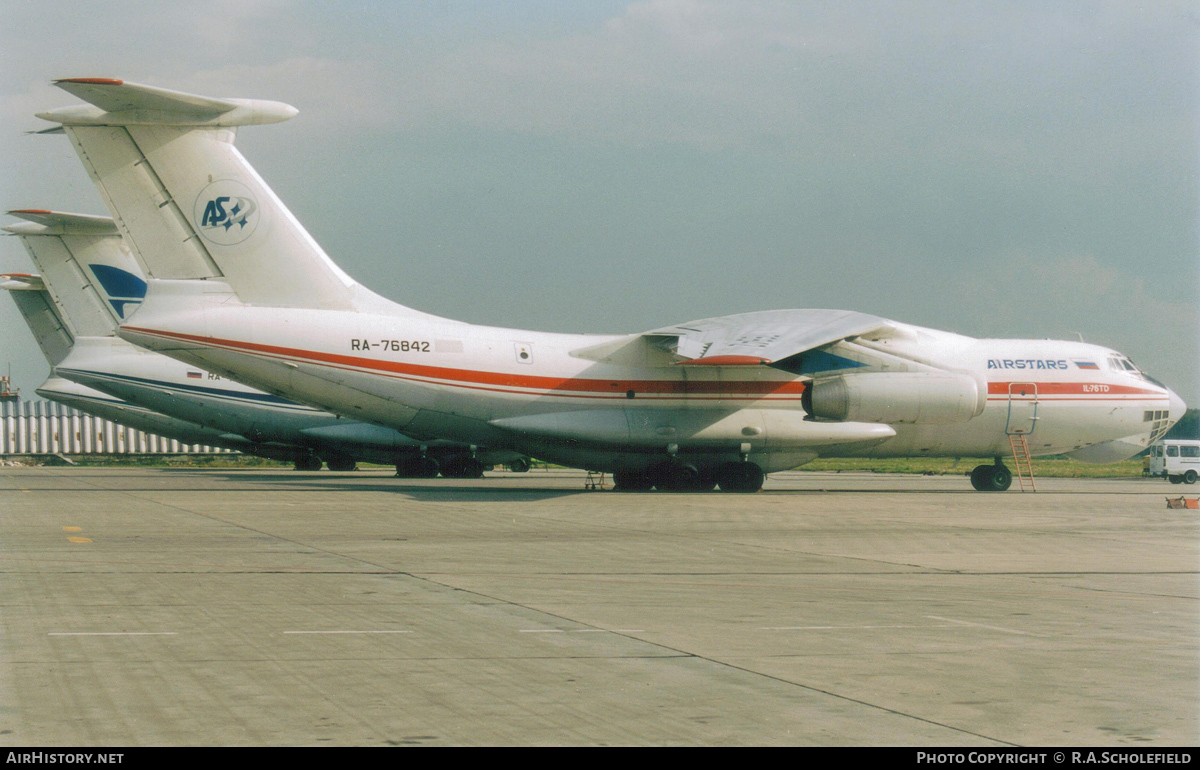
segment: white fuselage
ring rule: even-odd
[[[1169,415],[1177,420],[1184,406],[1169,390],[1133,372],[1112,370],[1106,363],[1114,351],[1083,343],[1041,340],[984,340],[897,324],[905,333],[875,345],[890,361],[969,374],[979,383],[982,405],[975,416],[947,424],[838,422],[807,419],[802,400],[813,378],[763,366],[701,367],[589,360],[571,353],[622,337],[556,334],[471,325],[402,310],[394,313],[244,306],[221,294],[204,294],[180,281],[160,302],[149,301],[122,329],[122,337],[228,374],[256,387],[415,435],[509,448],[563,464],[600,470],[651,463],[671,455],[700,464],[748,457],[768,472],[794,467],[819,456],[936,456],[997,457],[1009,452],[1008,434],[1024,433],[1035,455],[1094,450],[1093,461],[1120,460],[1147,446]],[[899,374],[909,366],[895,363],[884,368]]]

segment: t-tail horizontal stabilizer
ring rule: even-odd
[[[7,214],[27,221],[29,224],[9,225],[5,230],[20,235],[89,235],[118,236],[119,232],[113,220],[109,217],[58,212],[44,209],[19,209],[7,211]]]
[[[90,106],[73,106],[37,113],[37,117],[65,125],[162,125],[228,127],[276,123],[287,120],[299,113],[297,109],[282,102],[244,99],[219,99],[105,78],[73,78],[53,81],[55,85],[87,102]]]

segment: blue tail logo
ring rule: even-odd
[[[139,305],[144,299],[148,285],[142,278],[127,271],[106,264],[90,263],[89,267],[106,294],[107,299],[120,319],[124,320],[126,316],[125,309],[127,305]]]

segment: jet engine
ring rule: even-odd
[[[976,379],[968,374],[947,372],[917,372],[901,373],[876,372],[844,375],[813,381],[805,405],[814,417],[830,420],[890,424],[902,423],[943,424],[965,422],[982,413],[986,403],[986,389],[981,388]]]

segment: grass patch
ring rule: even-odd
[[[78,467],[180,467],[203,468],[292,468],[292,463],[247,455],[235,454],[225,454],[197,455],[182,454],[178,455],[67,455],[68,459]]]
[[[968,475],[973,468],[981,464],[993,464],[993,458],[897,458],[881,459],[826,458],[816,460],[797,469],[801,471],[865,471],[879,473],[902,473],[932,475]],[[1035,477],[1080,478],[1119,478],[1140,477],[1142,473],[1142,459],[1138,458],[1110,464],[1100,465],[1085,463],[1064,457],[1033,458],[1032,466]],[[1013,465],[1010,459],[1006,463],[1011,469]]]

